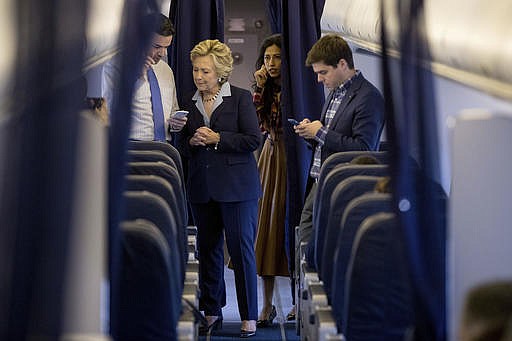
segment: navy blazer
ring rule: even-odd
[[[354,79],[331,122],[322,148],[321,159],[322,164],[329,155],[338,152],[357,150],[377,150],[384,123],[384,103],[383,98],[378,89],[372,84],[364,78],[362,74],[358,75]],[[330,101],[334,93],[332,90],[324,104],[321,115],[321,121],[324,122],[326,112]],[[316,142],[313,142],[313,146],[316,146]]]
[[[193,203],[206,203],[211,199],[221,202],[230,202],[245,201],[259,198],[261,194],[261,185],[255,157],[253,153],[259,146],[261,137],[257,116],[250,92],[231,85],[231,96],[222,96],[223,101],[212,113],[210,120],[210,128],[214,131],[220,133],[220,143],[216,146],[190,146],[189,141],[199,127],[205,126],[204,119],[191,96],[187,99],[182,108],[189,111],[187,123],[180,133],[178,145],[181,151],[189,160],[187,186],[188,200]]]

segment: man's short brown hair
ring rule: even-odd
[[[333,34],[327,34],[319,39],[311,48],[307,55],[306,62],[306,66],[310,66],[315,63],[323,62],[324,64],[336,67],[340,59],[344,59],[347,63],[350,69],[354,69],[354,65],[352,52],[348,44],[341,36]]]

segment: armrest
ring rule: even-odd
[[[312,327],[311,339],[321,341],[346,341],[343,335],[338,333],[335,320],[332,315],[332,311],[330,306],[317,306],[315,309],[314,315],[315,324],[313,329]]]

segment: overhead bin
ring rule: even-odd
[[[84,72],[104,62],[113,56],[119,50],[119,36],[122,20],[122,13],[125,0],[111,0],[107,1],[101,0],[89,0],[89,6],[86,33],[86,47],[84,63]]]
[[[89,7],[86,34],[87,34],[87,45],[85,54],[84,71],[91,69],[109,59],[119,51],[119,35],[123,19],[123,12],[125,0],[111,0],[107,1],[101,0],[89,0]],[[162,13],[167,15],[169,11],[171,0],[157,0],[156,2]]]
[[[508,0],[496,0],[491,3],[484,0],[469,0],[462,3],[457,0],[425,0],[425,30],[431,53],[431,60],[426,61],[435,73],[503,98],[512,98],[512,28],[508,14],[512,12],[512,2]],[[326,0],[321,21],[321,28],[324,33],[333,32],[338,33],[357,46],[377,53],[381,53],[380,25],[381,21],[380,6],[381,0]],[[388,37],[390,55],[397,57],[399,49],[399,23],[396,11],[397,0],[385,0],[385,20]]]
[[[15,0],[7,0],[3,1],[0,1],[0,41],[3,46],[2,51],[2,55],[0,59],[0,124],[1,124],[4,113],[7,109],[8,104],[6,100],[8,92],[8,87],[12,80],[16,56],[17,45],[15,19],[15,12],[16,4]]]
[[[101,64],[115,54],[119,50],[118,38],[122,20],[122,13],[125,0],[111,0],[107,1],[99,0],[90,0],[89,4],[85,43],[84,73]],[[0,59],[0,121],[8,109],[8,99],[13,81],[18,45],[17,27],[18,7],[15,0],[9,0],[5,1],[0,1],[0,40],[3,46],[2,55]]]

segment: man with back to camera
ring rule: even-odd
[[[175,112],[179,110],[176,93],[176,89],[173,71],[166,62],[161,59],[167,55],[167,49],[171,44],[175,30],[171,20],[160,12],[147,15],[144,19],[146,24],[154,26],[151,43],[145,55],[144,66],[134,86],[131,113],[132,118],[131,129],[129,137],[133,140],[151,140],[162,141],[171,140],[170,132],[181,131],[187,120],[186,116],[175,116]],[[119,59],[113,59],[106,63],[103,68],[102,81],[103,95],[107,100],[108,105],[112,105],[113,91],[119,78]]]
[[[307,195],[301,217],[299,232],[301,241],[309,241],[312,231],[312,216],[313,204],[321,165],[332,153],[357,150],[377,150],[384,123],[384,103],[383,98],[378,89],[363,77],[361,71],[355,69],[351,49],[343,38],[334,34],[328,34],[319,39],[312,47],[308,53],[305,66],[312,66],[319,82],[323,83],[329,92],[321,112],[321,120],[310,121],[307,117],[294,127],[296,133],[310,142],[314,149],[307,187],[309,191]]]

